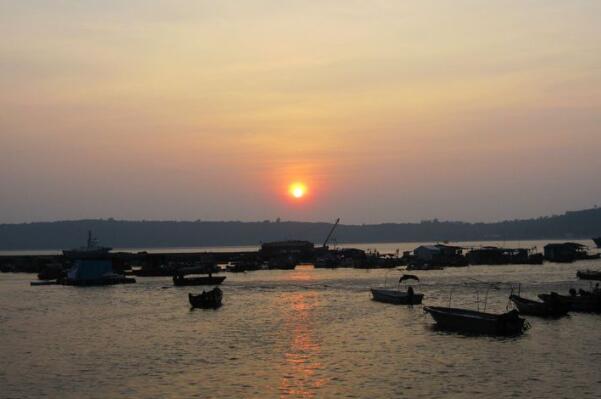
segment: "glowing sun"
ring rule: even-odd
[[[306,186],[302,183],[296,182],[298,183],[294,183],[289,186],[289,192],[291,196],[297,199],[299,199],[305,196],[307,191],[307,190]]]

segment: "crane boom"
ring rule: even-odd
[[[324,247],[325,248],[333,233],[339,223],[340,219],[341,218],[337,218],[334,224],[326,238],[323,243],[322,247]]]

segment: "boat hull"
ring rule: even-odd
[[[558,317],[567,314],[570,309],[570,305],[558,301],[540,302],[526,299],[516,295],[511,295],[510,299],[514,304],[520,314],[544,317]]]
[[[525,329],[525,320],[519,317],[517,311],[514,311],[499,315],[462,309],[431,306],[426,306],[423,310],[430,314],[440,328],[448,330],[464,332],[473,334],[496,335],[517,335],[522,333]]]
[[[156,269],[145,269],[144,268],[140,269],[132,270],[132,274],[139,277],[165,277],[172,276],[174,275],[174,271],[160,268]]]
[[[583,270],[581,271],[577,271],[577,278],[584,280],[588,280],[601,281],[601,271]]]
[[[122,277],[120,278],[105,278],[99,279],[81,280],[77,280],[67,279],[59,280],[61,284],[65,285],[78,286],[102,286],[122,284],[129,284],[136,283],[136,280],[134,278],[126,277]]]
[[[190,304],[193,308],[216,308],[222,306],[222,300],[223,294],[222,290],[217,287],[212,290],[207,292],[204,292],[198,295],[194,295],[190,293],[188,296]]]
[[[423,294],[415,293],[413,295],[409,295],[407,292],[401,291],[381,289],[371,289],[372,295],[375,301],[393,304],[404,305],[409,305],[422,304]]]
[[[601,295],[597,294],[577,295],[562,295],[553,293],[551,294],[541,294],[537,296],[544,302],[557,301],[570,307],[570,310],[576,312],[601,313]]]

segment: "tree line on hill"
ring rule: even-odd
[[[0,224],[0,250],[62,249],[82,246],[85,242],[88,230],[92,231],[102,244],[116,248],[145,248],[250,245],[259,245],[264,242],[294,239],[311,241],[320,245],[332,227],[331,223],[315,222],[270,221],[257,222],[217,221],[131,221],[108,219],[45,222],[14,224]],[[539,218],[488,223],[473,223],[431,220],[418,223],[389,223],[362,225],[338,225],[334,235],[337,243],[415,242],[509,240],[558,239],[587,239],[601,235],[601,208],[567,212],[563,214]]]

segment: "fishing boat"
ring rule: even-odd
[[[46,280],[42,281],[31,281],[30,284],[32,286],[38,286],[55,285],[59,285],[60,283],[59,281],[55,280]]]
[[[601,281],[601,271],[589,270],[578,270],[576,274],[578,279],[585,280],[592,280]]]
[[[136,276],[143,277],[158,277],[173,276],[175,272],[175,269],[164,265],[157,266],[144,266],[140,268],[132,268],[131,273]]]
[[[434,306],[425,306],[424,311],[430,314],[440,328],[456,331],[460,331],[475,334],[506,335],[517,335],[523,333],[527,327],[525,323],[525,319],[520,318],[517,310],[513,310],[503,314],[494,314],[464,309]]]
[[[218,285],[222,283],[226,278],[226,276],[213,276],[210,274],[207,276],[189,277],[185,277],[181,274],[173,275],[173,282],[175,286],[186,286],[209,285]]]
[[[50,264],[43,267],[37,275],[39,280],[57,280],[66,277],[66,272],[63,268],[61,264],[55,263],[57,264]]]
[[[510,295],[509,299],[513,302],[520,314],[547,317],[558,317],[567,314],[570,309],[569,305],[559,300],[550,298],[548,302],[540,302],[524,298],[518,295]]]
[[[581,290],[578,294],[575,289],[570,289],[570,295],[563,295],[553,292],[549,294],[541,294],[537,296],[544,302],[555,302],[557,301],[570,307],[570,310],[576,312],[601,312],[601,293],[594,291],[592,292]]]
[[[397,289],[375,288],[371,289],[373,300],[386,303],[407,305],[422,304],[423,294],[414,292],[413,288],[409,286],[406,291],[400,290],[400,285],[403,281],[410,280],[415,280],[419,281],[418,277],[414,275],[406,275],[406,274],[400,277]]]
[[[209,291],[204,291],[200,294],[196,295],[189,293],[188,296],[190,304],[193,308],[216,308],[222,305],[222,301],[223,293],[221,289],[216,287]]]

